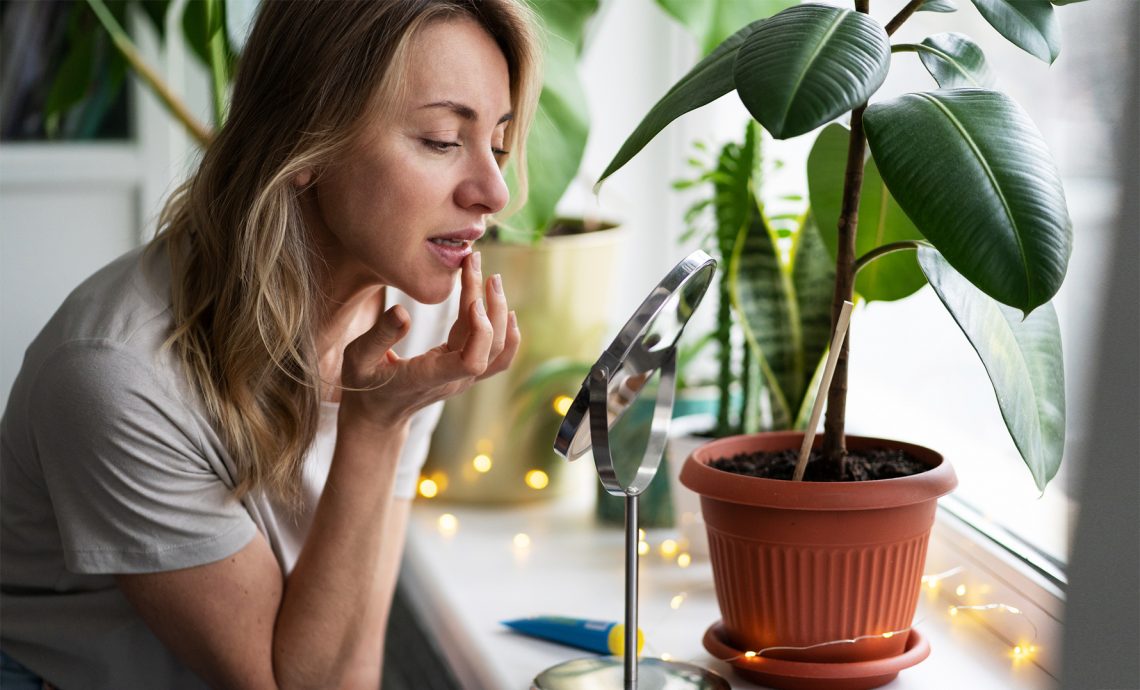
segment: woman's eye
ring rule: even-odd
[[[420,141],[428,148],[438,152],[445,152],[451,149],[460,147],[462,145],[458,142],[446,141],[424,138]]]
[[[496,147],[492,147],[492,152],[494,156],[498,159],[502,159],[508,157],[510,152],[501,148]]]

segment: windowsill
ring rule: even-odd
[[[596,619],[619,620],[623,614],[622,529],[595,526],[591,493],[546,504],[506,508],[489,508],[418,502],[413,509],[405,565],[410,602],[465,689],[508,690],[529,688],[533,677],[548,667],[589,653],[508,632],[499,621],[543,614],[557,614]],[[1035,690],[1056,687],[1057,681],[1034,663],[1011,659],[1009,641],[996,633],[985,615],[949,615],[947,602],[932,589],[922,595],[914,624],[931,642],[932,653],[925,661],[900,673],[887,690],[933,690],[968,687],[972,690]],[[713,658],[701,645],[702,632],[719,617],[708,562],[696,560],[684,569],[653,552],[641,560],[640,595],[640,625],[646,636],[646,655],[665,655],[715,670],[735,688],[760,688],[735,676],[728,665]],[[937,525],[930,558],[953,559],[942,546],[951,528]],[[440,530],[438,519],[445,512],[457,517],[457,529],[449,535]],[[671,530],[648,530],[647,540],[654,546],[674,535]],[[514,546],[514,536],[525,532],[532,540],[526,549]],[[669,603],[682,592],[685,600],[674,610]]]

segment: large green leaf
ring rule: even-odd
[[[920,59],[925,67],[941,88],[975,87],[992,88],[996,85],[996,79],[986,62],[983,50],[966,35],[950,32],[930,36],[917,45],[896,46],[896,50],[903,49],[912,49],[918,52]]]
[[[972,0],[984,18],[1000,33],[1010,41],[1032,55],[1048,63],[1055,61],[1060,51],[1061,31],[1059,21],[1049,0]]]
[[[817,138],[808,157],[807,170],[811,206],[819,227],[819,232],[833,261],[837,255],[838,237],[838,221],[840,217],[850,131],[846,126],[835,123],[823,129]],[[864,165],[864,180],[860,198],[856,242],[856,255],[860,256],[884,244],[905,240],[921,239],[922,235],[886,189],[874,160],[869,158]],[[911,252],[896,252],[879,258],[865,266],[858,274],[855,289],[865,300],[897,300],[912,294],[923,286],[926,282]]]
[[[793,284],[802,334],[801,339],[803,353],[805,386],[799,397],[795,426],[805,426],[818,384],[812,385],[813,373],[817,371],[829,344],[831,332],[831,308],[833,299],[835,278],[835,264],[824,243],[813,213],[808,213],[795,236],[791,255]]]
[[[654,105],[623,144],[598,180],[596,187],[630,160],[663,129],[675,119],[724,95],[733,89],[733,66],[737,52],[747,35],[766,20],[759,20],[735,33],[718,46],[715,50],[699,62]]]
[[[924,247],[918,250],[918,260],[935,291],[976,350],[991,380],[1005,424],[1040,490],[1054,477],[1061,463],[1065,436],[1065,391],[1060,332],[1055,312],[1049,303],[1024,319],[1017,311],[996,303],[978,290],[953,269],[934,249]]]
[[[530,0],[530,4],[540,19],[545,32],[544,80],[534,121],[527,140],[527,164],[528,194],[526,204],[515,212],[500,228],[500,238],[509,241],[529,243],[539,240],[554,221],[556,206],[577,174],[585,149],[590,123],[585,94],[578,72],[578,60],[582,50],[586,25],[598,8],[598,0]],[[508,169],[508,180],[514,194],[517,190],[517,172],[512,164]]]
[[[731,299],[747,343],[760,360],[760,372],[771,402],[773,429],[790,428],[799,421],[806,397],[811,393],[809,384],[827,346],[830,330],[830,307],[834,282],[834,267],[810,217],[805,218],[790,253],[790,263],[781,260],[775,236],[759,208],[753,205],[750,224],[742,228],[728,266],[728,276]]]
[[[790,8],[763,22],[746,37],[736,57],[734,79],[740,99],[761,125],[777,139],[784,139],[811,131],[866,101],[884,81],[890,64],[889,40],[883,27],[866,15],[831,6],[808,4]]]
[[[950,0],[927,0],[915,11],[928,11],[933,12],[948,13],[957,11],[956,5]]]
[[[657,0],[657,4],[682,24],[697,40],[700,46],[702,55],[708,54],[740,27],[798,4],[799,0]]]
[[[1063,281],[1071,251],[1071,225],[1060,177],[1043,139],[1028,115],[1009,96],[984,89],[958,89],[912,94],[868,107],[863,120],[870,148],[888,189],[919,230],[960,273],[990,296],[1027,313],[1051,299]]]
[[[731,299],[749,347],[758,355],[762,374],[772,402],[772,420],[775,428],[790,428],[798,408],[794,392],[803,387],[805,365],[802,358],[802,333],[798,320],[792,281],[782,267],[774,236],[758,209],[753,206],[750,223],[740,229],[735,248],[728,265],[728,276]]]

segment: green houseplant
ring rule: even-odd
[[[801,4],[752,23],[725,39],[652,108],[600,178],[604,181],[673,119],[734,90],[755,119],[777,139],[803,135],[849,113],[850,130],[824,129],[809,160],[810,203],[835,257],[832,315],[857,291],[866,299],[896,299],[929,282],[978,353],[987,370],[1009,432],[1040,489],[1059,468],[1064,434],[1064,392],[1058,324],[1049,301],[1063,281],[1071,248],[1071,229],[1060,177],[1033,122],[1013,100],[992,88],[981,47],[961,34],[936,34],[917,44],[891,45],[890,36],[917,11],[954,11],[947,0],[910,0],[885,25],[870,16],[870,0],[855,0],[855,10],[819,4]],[[886,682],[914,657],[918,636],[910,628],[935,498],[953,488],[953,473],[935,452],[909,448],[930,469],[910,477],[870,482],[800,483],[731,475],[708,467],[717,450],[739,452],[765,444],[727,439],[698,450],[686,465],[682,480],[702,494],[724,627],[710,632],[711,642],[746,651],[785,645],[796,649],[750,657],[739,665],[768,683],[786,684],[857,659],[899,659],[859,688]],[[761,521],[795,522],[756,496],[767,493],[801,519],[809,502],[832,516],[878,511],[862,500],[884,484],[895,489],[894,507],[926,504],[920,515],[886,517],[887,527],[910,523],[893,546],[871,548],[878,538],[868,534],[796,538],[786,531],[773,541],[751,535],[752,547],[737,547],[733,526],[714,525],[709,513],[727,513],[723,506],[749,506],[759,513],[734,514],[732,525]],[[1016,45],[1050,63],[1059,53],[1056,0],[972,0],[987,22]],[[842,478],[850,472],[848,449],[892,444],[882,440],[847,439],[845,428],[847,351],[844,343],[827,399],[829,405],[817,463]],[[867,105],[886,77],[893,53],[916,52],[939,88]],[[777,613],[762,601],[764,592],[790,592],[798,585],[759,575],[791,551],[816,564],[815,572],[795,575],[810,594]],[[877,564],[891,563],[893,599],[867,583],[867,571],[841,560],[855,549]],[[864,600],[881,595],[876,611],[859,611],[844,622],[829,614],[837,596]],[[874,198],[878,211],[870,233],[855,234]],[[884,553],[913,545],[905,559]],[[795,434],[783,438],[783,447],[799,446]],[[831,641],[856,639],[840,651]],[[733,559],[746,567],[732,573]]]

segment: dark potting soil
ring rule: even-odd
[[[847,453],[847,477],[838,476],[835,466],[822,462],[822,453],[816,449],[811,452],[805,472],[804,480],[817,482],[858,481],[885,479],[907,476],[926,471],[929,467],[900,449],[866,449]],[[764,478],[791,480],[798,457],[798,450],[782,450],[784,451],[747,453],[714,460],[709,463],[712,468],[743,475]]]

